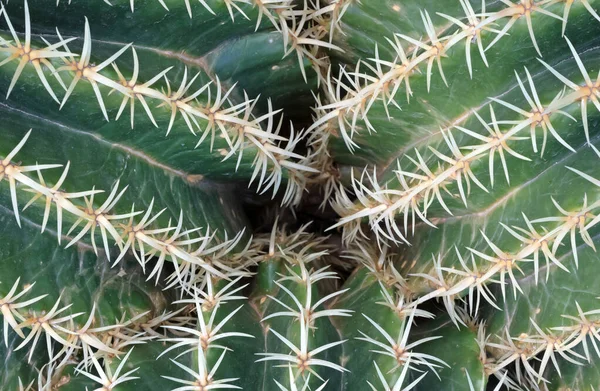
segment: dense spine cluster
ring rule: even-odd
[[[1,65],[13,59],[19,63],[7,92],[7,98],[16,84],[25,66],[30,63],[34,66],[42,83],[53,99],[63,107],[79,82],[89,83],[93,89],[105,119],[109,120],[103,97],[99,88],[100,84],[124,96],[116,117],[118,121],[129,101],[132,129],[134,125],[135,103],[139,102],[154,126],[158,127],[147,100],[161,102],[156,106],[169,108],[170,114],[166,135],[170,133],[177,115],[182,117],[191,133],[199,137],[196,148],[210,135],[211,151],[217,134],[226,140],[228,147],[222,154],[225,160],[237,155],[236,169],[240,164],[245,150],[253,148],[255,156],[252,163],[254,170],[250,185],[256,178],[258,191],[265,192],[271,188],[275,194],[283,183],[284,171],[290,171],[287,195],[283,202],[287,204],[297,202],[302,193],[301,181],[306,172],[315,172],[312,168],[303,163],[304,157],[292,151],[304,136],[302,132],[292,132],[290,139],[279,135],[284,118],[276,119],[279,110],[270,109],[267,113],[259,117],[254,117],[253,110],[257,100],[246,97],[244,102],[232,104],[228,99],[235,86],[227,89],[222,85],[218,78],[200,87],[193,87],[199,73],[188,80],[187,69],[179,87],[173,91],[166,75],[171,69],[166,69],[144,83],[138,80],[140,64],[134,47],[127,45],[96,66],[92,61],[92,39],[89,25],[86,18],[82,53],[72,52],[67,45],[73,38],[64,40],[57,29],[58,43],[50,44],[44,39],[47,46],[39,49],[32,47],[29,11],[25,1],[25,43],[22,45],[4,8],[2,12],[16,46],[3,39],[0,43],[6,47],[5,51],[11,54]],[[115,62],[131,47],[134,67],[131,79],[126,81]],[[49,84],[40,64],[48,68],[66,91],[60,101]],[[118,81],[100,72],[109,66],[115,69]],[[59,72],[70,72],[72,79],[67,88]],[[59,57],[65,65],[56,67],[47,60]],[[156,84],[164,79],[166,89],[160,89]],[[202,103],[198,102],[199,97],[206,100]]]

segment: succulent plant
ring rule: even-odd
[[[230,389],[297,391],[326,390],[591,390],[600,388],[600,260],[595,248],[600,232],[600,0],[160,0],[66,1],[15,0],[0,2],[0,90],[7,94],[0,107],[0,355],[6,364],[0,369],[0,390],[207,390]]]

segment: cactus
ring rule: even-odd
[[[6,364],[0,369],[1,390],[304,390],[594,390],[600,385],[600,292],[595,244],[600,234],[600,71],[600,2],[596,0],[405,0],[172,0],[56,1],[0,1],[0,89],[7,95],[0,108],[0,355]]]

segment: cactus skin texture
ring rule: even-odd
[[[0,356],[0,391],[260,390],[267,391],[405,391],[600,390],[600,260],[596,250],[600,229],[600,0],[147,0],[0,1],[0,92],[7,96],[0,104]]]

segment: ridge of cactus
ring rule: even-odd
[[[196,147],[210,135],[210,147],[212,151],[217,130],[226,139],[229,149],[224,155],[225,160],[237,154],[236,169],[240,165],[244,149],[255,146],[257,154],[253,163],[254,169],[250,183],[257,177],[259,192],[272,188],[275,193],[281,185],[284,169],[295,172],[289,177],[291,182],[290,195],[285,202],[297,199],[295,192],[302,192],[301,183],[293,183],[294,178],[302,177],[302,171],[312,171],[300,161],[306,158],[291,151],[304,135],[292,133],[289,139],[279,135],[283,118],[277,124],[273,117],[279,112],[272,109],[270,101],[268,113],[257,118],[252,114],[256,101],[245,96],[245,102],[225,107],[234,86],[224,90],[219,79],[202,86],[192,93],[188,92],[200,74],[196,74],[189,82],[186,68],[180,87],[172,90],[166,75],[170,68],[164,70],[146,82],[137,84],[140,64],[136,51],[129,43],[98,65],[90,65],[92,45],[89,23],[85,19],[85,30],[82,54],[73,53],[66,44],[75,38],[64,40],[57,29],[58,43],[50,44],[45,40],[46,47],[42,49],[31,48],[31,25],[28,6],[25,1],[25,43],[21,44],[4,7],[2,12],[16,46],[2,40],[8,47],[6,51],[12,55],[1,64],[13,59],[19,62],[7,91],[7,99],[16,84],[24,68],[31,60],[42,83],[53,99],[59,101],[41,69],[41,63],[47,66],[49,58],[62,58],[64,65],[55,69],[50,63],[50,68],[59,82],[65,86],[58,72],[72,72],[74,76],[59,104],[62,108],[79,82],[89,82],[105,119],[109,121],[108,115],[99,85],[105,86],[124,96],[115,119],[120,118],[127,104],[130,102],[131,128],[134,124],[135,101],[139,101],[153,125],[158,127],[146,99],[156,99],[162,103],[157,107],[166,106],[171,112],[166,133],[168,137],[178,114],[183,118],[191,133],[196,136],[196,131],[202,131]],[[114,62],[131,47],[134,65],[132,78],[127,80]],[[112,79],[99,72],[112,65],[119,80]],[[205,107],[194,104],[197,97],[203,93],[208,94],[208,100]],[[159,90],[153,85],[164,77],[167,91]],[[216,84],[215,98],[211,101],[210,84]],[[204,120],[208,122],[203,130],[197,120]],[[301,160],[298,162],[288,161],[289,158]]]
[[[510,185],[510,176],[505,153],[521,160],[531,161],[531,159],[513,150],[509,145],[509,141],[517,141],[527,139],[517,135],[525,129],[530,129],[533,152],[538,153],[535,131],[540,127],[543,131],[543,143],[539,152],[543,156],[548,132],[567,149],[574,151],[557,132],[550,121],[550,116],[557,114],[573,117],[564,111],[570,106],[581,102],[583,122],[587,141],[589,142],[587,111],[586,107],[589,97],[600,94],[600,78],[593,82],[569,40],[565,38],[574,55],[576,61],[585,81],[585,85],[581,86],[567,79],[546,63],[540,60],[556,77],[574,92],[567,94],[560,91],[548,105],[542,105],[529,71],[525,67],[526,79],[529,90],[516,72],[516,76],[520,89],[530,105],[529,111],[497,98],[489,99],[523,116],[522,121],[510,121],[497,119],[493,106],[489,106],[491,123],[486,122],[476,111],[474,114],[489,135],[486,136],[456,124],[453,128],[477,140],[474,145],[463,146],[458,144],[450,129],[440,130],[450,154],[445,154],[430,146],[430,150],[437,156],[439,167],[449,163],[446,169],[431,170],[417,149],[415,159],[408,157],[415,167],[417,172],[403,170],[398,161],[398,168],[395,172],[397,181],[404,187],[401,192],[390,191],[378,184],[376,172],[370,174],[366,169],[359,180],[352,178],[353,190],[361,204],[357,208],[353,203],[347,204],[348,197],[344,195],[337,197],[334,207],[342,217],[339,222],[330,228],[344,226],[346,240],[353,240],[359,233],[360,225],[354,222],[358,219],[368,218],[379,240],[389,240],[396,243],[400,241],[409,243],[403,232],[409,232],[407,218],[404,219],[403,231],[396,224],[396,214],[401,213],[412,218],[412,226],[416,224],[415,215],[422,221],[434,227],[435,225],[426,218],[430,198],[436,200],[451,216],[451,213],[442,196],[442,189],[455,180],[462,200],[467,207],[467,197],[470,193],[471,181],[484,192],[490,191],[474,174],[471,168],[475,161],[488,157],[490,188],[494,187],[494,157],[497,152],[502,162],[502,167],[506,182]],[[507,131],[501,131],[499,125],[503,123],[513,124]],[[385,222],[385,228],[378,227],[381,222]],[[594,98],[595,105],[600,109],[598,101]],[[590,144],[597,154],[599,149]],[[368,181],[370,186],[365,186],[362,181]],[[460,148],[471,151],[465,154]]]
[[[237,246],[243,236],[243,231],[231,239],[219,244],[211,243],[216,235],[208,230],[201,234],[202,227],[189,230],[183,229],[183,210],[177,223],[166,227],[152,227],[153,223],[165,209],[153,215],[153,200],[147,210],[136,211],[134,205],[131,212],[123,214],[115,214],[111,213],[127,188],[119,189],[119,181],[116,182],[106,200],[101,206],[95,208],[94,195],[104,191],[95,190],[64,194],[58,189],[68,172],[68,163],[58,184],[50,188],[44,184],[41,171],[58,167],[51,165],[16,166],[10,163],[29,138],[29,131],[24,138],[6,157],[1,163],[3,176],[8,178],[14,214],[17,222],[20,226],[20,215],[16,187],[17,183],[23,185],[27,191],[35,195],[28,203],[34,202],[41,197],[45,197],[44,220],[42,224],[42,233],[45,229],[53,204],[57,211],[57,237],[60,245],[62,234],[62,213],[70,213],[76,220],[67,233],[69,235],[79,229],[78,233],[65,245],[68,248],[89,234],[94,251],[99,252],[95,240],[95,229],[99,226],[103,247],[110,263],[117,266],[130,249],[142,267],[145,267],[147,257],[158,255],[158,261],[148,278],[156,277],[158,281],[166,259],[177,264],[176,271],[167,279],[181,283],[183,288],[187,284],[186,280],[193,280],[197,272],[196,267],[209,271],[220,277],[226,276],[215,267],[226,269],[230,273],[236,269],[221,264],[218,260]],[[113,241],[119,248],[119,254],[113,262],[110,258],[110,245]],[[36,171],[41,179],[39,183],[22,173]],[[72,200],[85,201],[85,207],[74,204]],[[244,260],[240,261],[239,269],[244,269]],[[190,250],[192,245],[200,245],[195,251]],[[144,244],[151,248],[150,253],[144,248]],[[137,221],[133,218],[138,216],[143,216]],[[213,255],[215,259],[207,262]]]
[[[353,91],[347,100],[338,93],[327,95],[332,102],[319,107],[327,112],[311,126],[316,127],[331,119],[337,119],[339,129],[350,152],[359,145],[351,140],[357,129],[356,124],[358,117],[365,122],[366,128],[370,132],[375,130],[366,118],[370,108],[376,100],[382,101],[386,109],[391,104],[396,105],[394,98],[402,83],[405,83],[407,101],[412,95],[409,80],[411,75],[417,72],[420,65],[426,65],[427,91],[430,90],[434,62],[436,63],[441,79],[447,84],[441,60],[453,46],[464,40],[467,46],[466,55],[466,64],[472,79],[472,70],[470,49],[471,41],[475,39],[483,61],[487,64],[485,52],[509,32],[518,19],[525,17],[531,41],[538,55],[542,56],[535,37],[532,22],[532,14],[540,13],[563,21],[562,32],[563,37],[565,31],[572,2],[567,2],[564,9],[564,17],[562,18],[546,9],[560,1],[538,1],[526,0],[515,3],[508,1],[501,1],[506,7],[491,13],[485,13],[485,1],[482,2],[481,14],[477,14],[467,1],[460,2],[469,24],[463,23],[458,19],[445,14],[440,15],[453,25],[460,28],[442,36],[436,30],[427,11],[420,13],[428,37],[424,41],[416,40],[404,34],[394,34],[394,41],[386,39],[398,57],[392,62],[383,60],[379,58],[377,45],[375,49],[375,58],[369,60],[373,65],[365,61],[357,63],[357,67],[363,66],[372,71],[377,77],[370,76],[368,72],[357,69],[349,74],[344,68],[340,68],[339,80],[347,79],[352,84],[344,84],[344,88],[339,92]],[[497,35],[484,50],[481,37],[483,30]],[[585,0],[581,2],[591,14],[600,22],[600,16]],[[505,18],[510,19],[501,30],[488,27]],[[347,133],[345,116],[352,112],[349,133]],[[404,50],[401,39],[413,45],[408,51]],[[383,67],[390,69],[384,73]],[[333,83],[330,77],[327,82]]]

